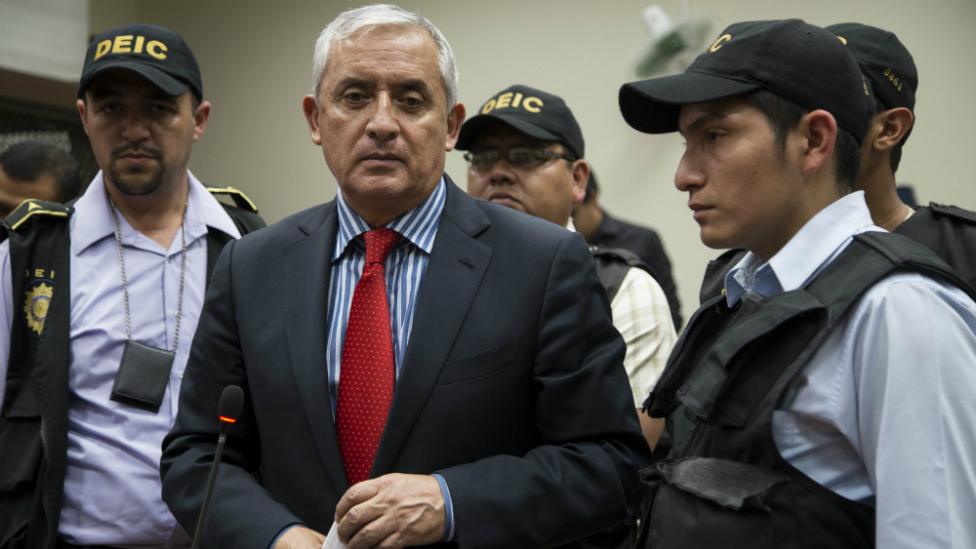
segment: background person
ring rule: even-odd
[[[903,147],[914,126],[915,118],[915,97],[918,84],[917,70],[911,54],[894,33],[875,27],[858,23],[841,23],[826,28],[843,38],[874,92],[877,107],[861,152],[862,170],[855,187],[863,190],[874,222],[887,230],[905,235],[927,246],[954,268],[972,288],[976,288],[976,212],[952,206],[934,203],[914,209],[902,202],[897,193],[896,174],[901,160]]]
[[[658,233],[652,229],[623,221],[608,214],[599,202],[600,187],[592,167],[586,185],[583,200],[574,207],[572,218],[576,230],[582,234],[588,243],[605,247],[626,249],[636,254],[649,268],[666,295],[675,330],[680,330],[682,326],[681,306],[673,277],[671,264]]]
[[[560,97],[527,86],[515,85],[499,92],[485,102],[478,116],[468,119],[461,128],[457,149],[470,151],[465,155],[469,162],[467,191],[471,195],[527,213],[572,230],[571,212],[582,200],[590,173],[588,162],[584,159],[585,141],[574,114]],[[624,362],[642,429],[649,441],[656,441],[660,433],[650,429],[655,425],[639,408],[662,372],[676,338],[664,292],[635,256],[625,251],[597,247],[591,248],[598,274],[610,299],[613,322],[628,346]]]
[[[45,201],[66,203],[81,194],[82,184],[78,172],[77,164],[70,154],[58,146],[41,140],[29,140],[16,143],[5,149],[0,155],[0,218],[4,218],[26,199],[31,198]]]

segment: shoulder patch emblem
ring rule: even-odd
[[[39,335],[43,333],[44,325],[47,315],[49,309],[50,301],[53,296],[53,287],[43,282],[36,284],[27,292],[24,307],[25,316],[28,327]]]

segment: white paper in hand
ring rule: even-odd
[[[337,531],[337,525],[334,521],[322,545],[322,549],[346,549],[346,545],[340,541]]]

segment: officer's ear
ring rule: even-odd
[[[800,166],[803,173],[809,175],[819,172],[829,165],[835,148],[838,131],[837,121],[827,110],[818,109],[809,112],[802,117],[795,130],[798,141],[801,162]]]
[[[571,166],[573,181],[573,189],[572,193],[573,201],[573,205],[582,204],[586,194],[586,185],[589,178],[590,171],[590,167],[588,163],[585,159],[574,160]]]
[[[76,108],[79,114],[80,120],[86,135],[88,135],[87,120],[86,116],[87,112],[87,106],[84,99],[76,99]]]
[[[911,110],[903,107],[897,108],[889,109],[877,114],[873,122],[876,126],[877,134],[872,143],[872,147],[878,151],[884,151],[891,150],[901,142],[914,125],[914,116]]]
[[[194,131],[194,141],[199,140],[205,132],[212,107],[209,101],[204,100],[197,105],[194,114],[194,122],[195,126]]]

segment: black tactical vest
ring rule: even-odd
[[[0,411],[0,549],[38,549],[55,547],[60,516],[67,450],[68,368],[70,361],[69,220],[73,206],[28,199],[0,224],[0,242],[9,239],[13,306],[9,359],[3,407]],[[214,194],[232,196],[237,206],[222,204],[242,235],[265,226],[253,205],[239,190],[228,187],[208,189]],[[208,279],[221,249],[233,237],[211,228],[207,234]]]
[[[912,216],[897,227],[894,232],[907,236],[931,249],[948,264],[956,270],[970,287],[976,289],[976,212],[952,206],[931,203],[917,209]]]
[[[715,297],[696,312],[673,350],[665,373],[644,405],[653,417],[666,417],[674,445],[667,458],[640,472],[643,480],[651,487],[648,507],[643,516],[640,546],[657,549],[766,548],[874,548],[875,512],[872,507],[843,498],[804,475],[780,456],[772,437],[771,418],[785,388],[819,348],[824,339],[868,289],[883,278],[897,271],[918,272],[965,288],[953,270],[930,251],[900,234],[866,233],[856,236],[848,248],[805,288],[783,293],[765,300],[744,299],[730,310],[723,296]]]

